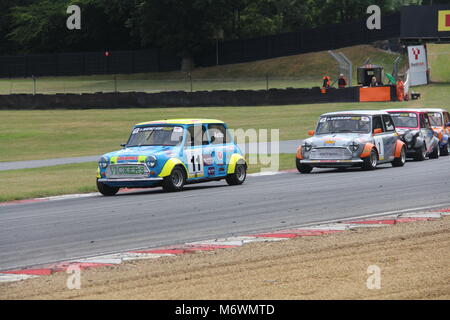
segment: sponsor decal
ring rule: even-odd
[[[209,167],[208,170],[208,175],[215,175],[215,168],[213,167]]]
[[[118,159],[116,160],[121,161],[137,161],[138,159],[138,157],[136,156],[125,156],[123,157],[118,157]]]
[[[135,134],[139,132],[158,131],[170,131],[175,130],[175,128],[181,128],[179,129],[176,130],[181,130],[181,131],[175,131],[178,132],[182,132],[182,131],[182,127],[169,127],[155,126],[153,127],[143,127],[135,128],[132,133],[133,134]]]
[[[171,157],[172,157],[176,156],[176,152],[175,154],[174,152],[170,150],[166,150],[165,152],[164,150],[165,155],[170,158]]]
[[[391,116],[396,117],[408,117],[415,118],[418,116],[414,113],[391,113]]]
[[[204,164],[205,166],[209,166],[213,164],[213,159],[211,155],[209,154],[204,154],[203,157]]]
[[[415,58],[415,60],[418,60],[420,52],[421,52],[419,48],[413,48],[412,51],[412,53]]]
[[[439,32],[446,31],[450,31],[450,10],[439,10],[438,13],[438,30]]]
[[[366,122],[370,121],[369,117],[350,116],[335,116],[333,117],[324,117],[319,120],[319,122],[333,121],[340,120],[350,120],[361,121],[361,120]]]
[[[224,167],[219,167],[218,171],[220,172],[224,172],[225,171]]]

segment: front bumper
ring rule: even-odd
[[[155,177],[153,178],[102,178],[98,179],[98,182],[100,182],[112,187],[150,187],[159,186],[163,180],[163,178],[159,177]]]
[[[324,160],[311,160],[305,159],[307,160],[300,160],[300,164],[305,164],[316,167],[345,167],[360,166],[365,162],[361,159],[337,160],[332,160],[328,159]]]

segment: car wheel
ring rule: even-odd
[[[429,156],[430,159],[438,159],[440,155],[440,149],[439,145],[436,145],[436,146],[433,150],[431,154]]]
[[[450,153],[450,145],[448,142],[446,146],[444,146],[441,150],[441,154],[439,155],[444,156],[448,156]]]
[[[166,177],[163,178],[163,182],[162,186],[164,191],[170,192],[181,191],[183,188],[186,181],[186,174],[182,167],[176,166],[172,171],[170,175]]]
[[[296,164],[297,170],[301,173],[306,173],[304,174],[310,173],[313,169],[313,167],[309,165],[305,164],[301,164],[299,160],[300,159],[296,159]]]
[[[418,161],[422,161],[425,160],[426,156],[426,148],[424,144],[421,148],[417,149],[416,148],[416,153],[414,157],[414,160]]]
[[[245,181],[246,177],[246,166],[243,164],[237,164],[235,168],[235,172],[232,174],[228,174],[226,178],[226,182],[230,185],[239,185],[243,183]]]
[[[396,167],[400,167],[404,165],[406,161],[406,150],[404,146],[403,146],[401,150],[401,154],[400,157],[394,159],[393,163],[392,161],[392,166]]]
[[[111,187],[98,181],[98,178],[96,183],[98,191],[103,195],[106,196],[113,196],[118,192],[120,188],[118,187]]]
[[[373,149],[372,148],[370,155],[364,158],[363,161],[364,161],[363,165],[363,169],[366,170],[372,170],[376,168],[378,163],[378,157],[377,152]]]

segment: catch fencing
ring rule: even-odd
[[[382,28],[378,30],[368,30],[366,26],[366,19],[350,23],[326,25],[318,28],[301,30],[297,32],[286,33],[255,38],[229,41],[219,41],[218,45],[214,44],[195,57],[196,66],[204,67],[246,62],[304,53],[317,51],[330,50],[344,47],[371,43],[375,41],[397,38],[400,36],[400,13],[382,17]],[[109,74],[120,74],[162,72],[181,70],[181,58],[158,49],[148,49],[146,50],[137,50],[102,52],[63,53],[14,56],[0,56],[0,78],[34,77],[49,76],[67,76]]]

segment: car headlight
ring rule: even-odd
[[[355,142],[353,142],[349,145],[349,148],[352,152],[356,152],[359,148],[359,144]]]
[[[146,163],[148,167],[152,168],[156,166],[157,158],[154,156],[148,156],[146,159]]]
[[[307,152],[309,152],[312,148],[313,147],[310,143],[306,142],[304,142],[302,146],[303,149]]]
[[[107,167],[109,163],[109,160],[107,158],[103,157],[101,157],[98,163],[100,168],[104,168],[103,169]]]

